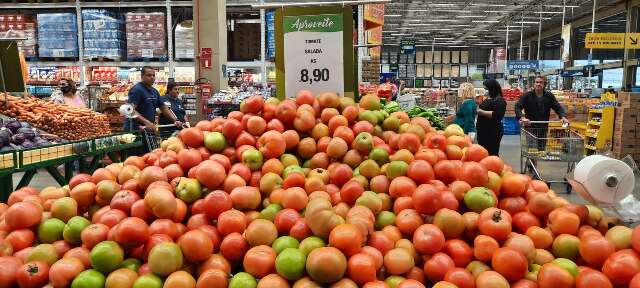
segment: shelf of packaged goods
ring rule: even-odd
[[[169,65],[169,61],[157,61],[153,62],[137,61],[118,61],[108,62],[88,61],[84,61],[85,68],[86,67],[100,66],[105,67],[140,67],[144,66],[159,67],[164,67]],[[59,67],[76,66],[80,66],[80,61],[27,61],[27,64],[38,67]],[[194,67],[196,62],[188,61],[174,61],[175,67]]]
[[[128,2],[120,1],[108,2],[101,1],[97,2],[80,2],[79,5],[82,8],[94,8],[113,7],[117,8],[124,7],[166,7],[168,1],[134,1]],[[48,9],[71,8],[76,8],[75,0],[74,2],[44,3],[6,3],[0,4],[0,9]],[[193,5],[192,1],[169,1],[168,4],[173,7],[190,7]]]

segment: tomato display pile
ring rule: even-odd
[[[384,113],[376,96],[364,96],[358,104],[329,92],[314,97],[309,91],[300,91],[294,100],[249,98],[227,118],[201,122],[162,142],[160,148],[141,157],[131,156],[123,163],[112,164],[91,174],[77,174],[66,187],[22,188],[12,193],[7,203],[0,204],[0,287],[9,287],[142,288],[205,287],[354,287],[565,288],[640,287],[640,229],[621,226],[595,206],[573,204],[556,195],[545,183],[514,172],[497,156],[489,156],[484,148],[471,142],[455,124],[436,132],[425,118],[409,118],[405,112]]]

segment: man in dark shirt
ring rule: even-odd
[[[546,147],[546,142],[548,126],[548,123],[528,123],[531,121],[549,121],[550,111],[552,108],[560,118],[563,123],[568,123],[564,109],[559,103],[552,93],[544,89],[546,83],[545,78],[539,75],[535,79],[534,90],[530,91],[523,95],[515,105],[515,113],[521,125],[528,126],[529,132],[538,138],[537,144],[539,151],[544,151]],[[524,114],[521,112],[524,108]]]
[[[154,131],[156,130],[155,122],[156,108],[160,109],[163,115],[172,120],[172,122],[177,126],[183,125],[175,116],[167,106],[162,102],[158,91],[152,86],[155,81],[155,70],[150,67],[146,66],[142,68],[141,75],[141,81],[131,88],[128,95],[128,103],[132,104],[138,114],[132,121],[127,121],[125,124],[125,130],[130,131],[135,130],[138,125],[142,125]]]
[[[165,106],[169,107],[175,116],[175,119],[182,121],[186,124],[188,124],[188,119],[182,101],[179,97],[179,93],[178,86],[175,82],[169,82],[167,85],[167,92],[165,96],[161,97],[161,101],[163,102]],[[169,125],[174,123],[173,119],[165,116],[164,114],[160,114],[159,123],[161,125]],[[170,134],[178,129],[177,125],[172,127],[160,128],[161,135],[164,134]]]

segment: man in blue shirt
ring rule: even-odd
[[[160,109],[163,115],[172,120],[172,122],[177,126],[183,125],[162,101],[158,91],[152,86],[155,81],[155,69],[144,65],[141,72],[141,81],[131,88],[128,95],[128,103],[132,104],[138,114],[132,121],[127,121],[125,124],[125,130],[129,131],[134,130],[137,126],[142,125],[153,131],[157,130],[155,124],[156,107]]]
[[[182,99],[179,98],[179,94],[178,85],[174,82],[169,82],[167,85],[167,92],[165,96],[161,97],[161,99],[165,106],[169,107],[179,121],[184,121],[184,123],[188,123],[188,119],[183,105]],[[164,125],[173,124],[174,122],[171,118],[164,116],[166,115],[160,114],[159,125]]]

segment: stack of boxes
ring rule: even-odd
[[[121,60],[125,47],[125,35],[123,22],[116,12],[103,9],[86,9],[82,11],[82,16],[84,51],[84,58],[91,59],[102,57],[117,61]]]
[[[37,15],[38,39],[38,51],[39,57],[78,57],[77,30],[76,15],[73,13],[46,13]]]
[[[166,38],[167,39],[165,14],[161,12],[144,13],[132,12],[128,12],[126,16],[125,24],[126,28],[127,48],[127,57],[129,61],[135,61],[145,59],[150,59],[167,60]]]
[[[616,109],[616,113],[614,126],[613,145],[613,155],[618,158],[630,155],[637,161],[640,159],[640,93],[624,92],[620,92],[618,96],[618,101],[619,105]]]
[[[36,28],[35,23],[22,14],[2,14],[0,17],[0,38],[7,39],[27,38],[24,40],[18,40],[17,42],[19,50],[22,52],[25,58],[36,57]]]
[[[181,23],[176,26],[175,31],[175,59],[194,59],[194,34],[193,23],[192,19]]]

